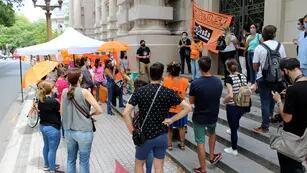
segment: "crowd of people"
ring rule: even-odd
[[[139,77],[133,82],[127,75],[130,67],[125,53],[118,64],[111,55],[104,63],[100,59],[96,59],[93,66],[88,58],[82,57],[75,67],[70,69],[60,66],[38,83],[38,107],[40,119],[40,129],[43,135],[44,146],[43,150],[44,162],[44,171],[57,172],[59,166],[55,164],[56,152],[60,142],[62,129],[67,146],[67,173],[76,173],[76,163],[78,152],[80,163],[80,173],[89,173],[89,161],[95,128],[95,121],[92,116],[101,114],[104,110],[100,100],[101,87],[107,88],[107,100],[106,113],[113,116],[112,105],[116,106],[118,96],[119,106],[125,108],[123,114],[126,124],[136,146],[135,163],[135,172],[141,173],[145,163],[147,172],[151,172],[152,164],[156,173],[163,172],[163,167],[166,150],[173,150],[173,128],[179,128],[179,142],[177,146],[180,150],[185,150],[185,137],[188,113],[193,111],[192,120],[195,139],[200,167],[193,169],[197,173],[206,173],[205,139],[206,133],[209,138],[209,160],[211,164],[215,164],[222,159],[222,154],[215,151],[216,136],[215,131],[218,118],[223,87],[223,82],[211,74],[211,57],[202,55],[202,44],[196,36],[192,41],[188,38],[188,33],[184,32],[179,42],[179,53],[181,63],[171,62],[167,67],[167,75],[164,75],[164,65],[158,62],[150,64],[151,60],[150,48],[146,46],[144,40],[140,40],[140,46],[136,53],[136,57],[139,61]],[[227,132],[231,137],[231,147],[223,149],[225,152],[234,156],[238,155],[238,131],[240,119],[245,113],[249,112],[252,104],[251,96],[253,92],[258,92],[260,96],[262,117],[262,125],[253,131],[257,133],[268,133],[270,124],[270,119],[273,115],[276,102],[278,107],[279,117],[283,122],[283,129],[298,136],[306,136],[307,120],[306,113],[307,103],[304,99],[307,95],[307,80],[306,75],[307,63],[307,16],[299,20],[301,32],[298,39],[294,41],[298,46],[298,58],[287,58],[284,46],[275,39],[277,28],[271,25],[265,26],[260,35],[255,24],[250,25],[250,33],[245,42],[239,41],[230,31],[230,27],[225,27],[223,35],[218,40],[219,57],[224,65],[224,83],[227,93],[223,99],[226,109],[228,123],[230,128]],[[304,169],[302,162],[289,157],[286,153],[278,150],[278,156],[281,173],[302,173]],[[248,74],[243,74],[239,61],[236,57],[238,50],[247,55]],[[124,105],[123,96],[127,84],[133,85],[134,91],[128,102]],[[192,76],[192,81],[180,76],[184,72],[185,61]],[[188,92],[188,100],[185,99]]]

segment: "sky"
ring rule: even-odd
[[[18,8],[20,9],[16,9],[16,13],[21,14],[25,16],[31,21],[37,21],[37,20],[42,18],[45,19],[45,13],[42,9],[38,7],[34,8],[34,6],[32,0],[24,0],[23,2],[24,6],[20,7]],[[44,4],[44,0],[37,0],[37,5]],[[52,3],[57,3],[57,0],[51,0]]]

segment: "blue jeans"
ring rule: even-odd
[[[253,60],[254,52],[249,51],[248,53],[247,62],[249,73],[249,81],[253,84],[255,83],[256,79],[256,73],[253,68]]]
[[[65,138],[67,145],[67,153],[68,151],[67,160],[67,173],[76,173],[76,165],[77,155],[79,151],[80,169],[80,173],[89,173],[90,171],[89,162],[91,150],[92,143],[94,135],[93,132],[76,131],[72,130],[65,130]]]
[[[107,113],[110,114],[111,114],[112,110],[111,103],[112,105],[112,100],[114,92],[114,82],[110,80],[108,80],[107,85],[108,94],[107,107]]]
[[[199,65],[198,64],[198,59],[196,60],[192,60],[191,63],[192,75],[192,79],[195,80],[195,79],[200,77]]]
[[[245,112],[238,107],[234,105],[226,105],[226,113],[228,122],[231,132],[231,138],[232,148],[233,150],[237,150],[237,144],[238,138],[237,131],[239,127],[239,123],[240,119],[244,113]]]
[[[152,171],[153,160],[154,156],[153,155],[153,151],[150,151],[146,160],[146,173],[151,173]]]
[[[270,87],[261,79],[258,82],[258,86],[259,90],[261,105],[262,119],[262,123],[261,127],[266,129],[270,128],[269,127],[270,120],[269,117],[273,115],[274,108],[275,104],[275,102],[272,95],[271,91],[272,91]]]
[[[61,136],[60,131],[60,130],[52,126],[44,125],[40,125],[40,130],[42,133],[44,143],[43,152],[44,162],[44,166],[49,168],[50,171],[55,171],[56,167],[56,163],[55,165],[56,159],[56,152],[58,148],[60,141]]]

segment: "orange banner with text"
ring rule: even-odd
[[[230,26],[230,25],[232,21],[232,16],[204,10],[198,7],[196,3],[194,2],[193,1],[192,10],[192,25],[191,32],[193,36],[197,36],[204,44],[204,48],[208,49],[210,51],[217,53],[216,47],[217,41],[219,37],[223,32],[223,27],[226,26]]]

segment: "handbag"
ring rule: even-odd
[[[276,133],[271,135],[270,140],[270,147],[280,153],[292,159],[297,161],[302,162],[306,159],[307,153],[307,129],[305,129],[305,131],[303,135],[302,136],[298,136],[292,133],[283,130],[282,126],[281,124],[279,128],[278,128]]]
[[[91,119],[92,125],[93,132],[97,131],[96,130],[96,128],[94,122],[95,120],[92,118],[91,117],[91,115],[86,111],[76,102],[75,98],[72,98],[72,102],[74,105],[82,115],[84,115],[86,118]]]
[[[226,43],[225,38],[224,36],[220,36],[217,41],[216,50],[223,50],[227,47]]]
[[[144,144],[146,139],[145,136],[144,131],[143,133],[142,129],[148,117],[154,103],[158,94],[159,90],[160,90],[162,86],[161,84],[156,92],[152,102],[148,110],[144,120],[142,123],[141,127],[140,128],[138,124],[139,118],[137,118],[135,122],[134,120],[134,125],[135,129],[132,133],[132,137],[134,144],[138,146]],[[139,117],[139,115],[137,116]]]

